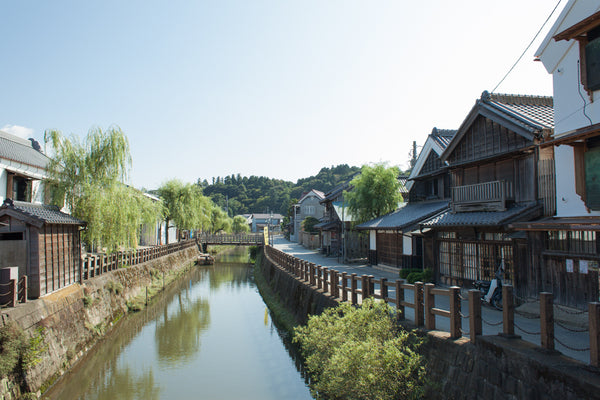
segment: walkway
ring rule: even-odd
[[[587,313],[583,314],[579,311],[569,309],[565,307],[555,307],[555,348],[563,354],[586,364],[590,362],[589,350],[581,351],[577,350],[589,348],[589,333],[587,329]],[[327,257],[314,250],[307,249],[296,243],[290,242],[281,236],[275,236],[273,246],[277,249],[301,259],[341,272],[354,273],[358,275],[373,275],[375,279],[386,278],[390,281],[394,281],[399,278],[398,273],[385,271],[366,265],[354,265],[338,262],[337,257]],[[525,304],[518,308],[515,314],[515,333],[527,341],[540,346],[540,332],[539,309],[535,302]],[[482,308],[483,328],[483,335],[495,335],[502,332],[502,312],[485,306]],[[438,330],[450,331],[449,319],[444,317],[436,316],[436,326]],[[436,296],[436,308],[449,309],[448,296]],[[466,289],[463,289],[462,314],[467,316],[469,308],[466,298]],[[462,318],[462,336],[468,336],[469,328],[469,322],[468,318]],[[405,318],[414,322],[414,309],[407,307]],[[405,290],[405,301],[413,302],[414,294],[411,290]],[[390,286],[389,291],[389,298],[396,298],[395,290]]]

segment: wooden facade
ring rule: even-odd
[[[514,95],[496,95],[485,92],[468,115],[441,158],[449,164],[451,184],[451,211],[437,219],[426,223],[434,231],[431,236],[436,278],[442,283],[469,286],[471,282],[478,280],[491,280],[500,265],[504,271],[503,281],[515,285],[516,294],[524,297],[530,294],[529,283],[532,273],[532,257],[524,234],[511,229],[510,222],[528,220],[554,213],[554,192],[551,187],[554,178],[552,152],[540,150],[539,145],[552,129],[552,98]]]
[[[16,202],[11,205],[5,204],[0,209],[0,246],[25,249],[25,254],[20,256],[4,254],[0,257],[0,267],[19,266],[19,277],[27,275],[29,284],[28,298],[37,298],[80,281],[80,267],[81,255],[80,228],[84,223],[66,214],[62,213],[55,207]]]

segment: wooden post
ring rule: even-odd
[[[28,276],[26,275],[25,274],[22,278],[23,284],[22,282],[23,290],[21,297],[20,302],[25,303],[27,302],[28,286]]]
[[[328,284],[328,269],[327,267],[323,267],[323,289],[324,293],[330,292],[329,291]]]
[[[399,279],[395,281],[396,297],[396,303],[397,317],[400,321],[405,319],[405,306],[401,304],[404,300],[404,289],[402,286],[404,282],[403,280]]]
[[[331,280],[330,285],[331,283],[331,293],[334,298],[338,298],[339,297],[338,284],[338,271],[336,270],[331,270],[330,274]]]
[[[314,263],[311,263],[310,266],[310,283],[313,287],[315,284],[315,267],[316,267]]]
[[[436,325],[435,316],[432,312],[432,309],[435,308],[435,297],[431,290],[436,286],[431,283],[426,283],[424,286],[424,297],[423,295],[424,303],[424,310],[425,328],[428,330],[436,330]]]
[[[414,304],[415,326],[419,327],[424,325],[423,302],[423,282],[415,282],[414,287]]]
[[[381,278],[380,282],[380,294],[384,302],[387,302],[388,296],[388,292],[387,279],[385,278]]]
[[[513,285],[505,285],[502,287],[503,301],[503,335],[509,337],[515,337],[514,328],[514,308]]]
[[[322,289],[322,268],[319,264],[317,267],[317,287],[318,289]]]
[[[10,280],[11,294],[9,304],[10,307],[16,307],[16,306],[18,302],[18,279],[19,278]]]
[[[554,350],[554,328],[553,305],[553,297],[552,293],[544,292],[540,292],[540,313],[541,335],[541,348],[548,350]]]
[[[351,277],[351,302],[354,306],[358,303],[357,296],[357,274],[352,272]]]
[[[589,327],[590,349],[590,364],[595,367],[600,367],[600,302],[593,302],[588,304],[589,318]]]
[[[297,277],[301,280],[304,280],[305,276],[305,270],[307,266],[307,262],[305,261],[303,261],[300,266],[299,276]]]
[[[369,297],[369,285],[370,287],[369,281],[369,277],[366,275],[362,275],[361,278],[361,284],[362,298],[361,303],[367,298]]]
[[[461,310],[460,291],[460,287],[456,286],[449,287],[450,297],[450,328],[451,338],[456,339],[461,337]]]
[[[342,272],[341,277],[341,281],[342,301],[344,301],[344,302],[348,300],[347,285],[347,274],[346,272]]]
[[[482,324],[481,301],[481,291],[474,289],[468,291],[470,320],[469,322],[470,326],[470,339],[471,343],[475,343],[476,337],[482,335]]]
[[[375,292],[375,288],[374,277],[373,275],[369,275],[369,296],[374,296]]]

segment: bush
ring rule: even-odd
[[[0,328],[0,377],[4,377],[12,373],[17,373],[35,365],[41,361],[40,354],[44,352],[47,348],[44,343],[43,334],[43,328],[39,328],[36,333],[30,339],[21,328],[16,323],[11,321]]]
[[[422,269],[409,268],[405,268],[400,270],[399,275],[401,279],[407,279],[408,275],[412,273],[418,273],[422,272]]]
[[[412,284],[412,283],[420,281],[425,283],[433,281],[433,274],[431,269],[417,270],[419,269],[408,269],[406,270],[401,270],[400,274],[401,278],[406,279],[408,283]],[[411,271],[407,274],[405,273],[403,278],[402,271]]]
[[[299,344],[308,371],[312,377],[311,389],[318,398],[345,399],[379,399],[418,398],[422,396],[427,385],[425,374],[424,360],[416,351],[423,341],[410,332],[397,330],[390,306],[367,298],[359,309],[345,303],[335,308],[328,309],[319,316],[311,316],[307,325],[295,329],[294,342]]]

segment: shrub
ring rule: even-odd
[[[422,272],[422,269],[410,268],[400,269],[399,275],[401,279],[407,279],[408,275],[412,273],[418,273]]]
[[[427,385],[425,374],[424,360],[416,351],[423,341],[408,331],[398,331],[389,306],[382,302],[366,299],[358,309],[346,303],[334,308],[328,309],[319,316],[311,316],[307,325],[295,329],[294,342],[299,344],[308,371],[312,378],[311,389],[317,397],[337,399],[379,399],[418,398],[422,396]]]
[[[426,283],[431,282],[433,278],[433,274],[431,269],[427,269],[421,270],[410,269],[409,271],[412,271],[403,279],[406,279],[408,283],[413,283],[418,281]]]
[[[16,323],[11,321],[0,328],[0,377],[4,377],[11,373],[15,373],[36,365],[41,360],[40,356],[47,348],[44,343],[43,332],[43,328],[38,328],[37,332],[32,337],[28,337],[25,333]]]

